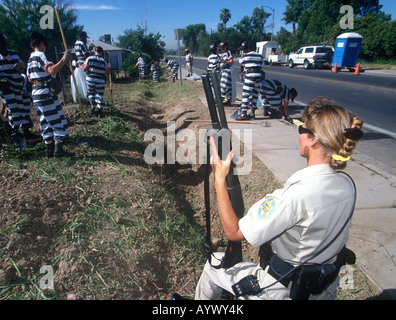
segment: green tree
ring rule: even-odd
[[[290,53],[291,52],[296,52],[301,46],[300,36],[293,36],[292,32],[289,31],[285,28],[283,27],[282,26],[274,39],[276,41],[282,46],[282,51],[286,54]]]
[[[193,54],[197,54],[199,50],[199,42],[208,36],[206,30],[206,28],[205,24],[191,24],[193,25],[188,25],[185,29],[184,28],[182,33],[183,39],[183,43]]]
[[[44,17],[40,12],[40,8],[46,4],[58,10],[68,48],[72,48],[79,32],[84,28],[76,24],[77,16],[72,8],[68,4],[64,4],[62,1],[48,0],[3,0],[0,4],[0,31],[7,37],[7,46],[17,52],[22,60],[26,61],[29,58],[31,51],[29,44],[29,36],[32,31],[40,32],[46,39],[48,43],[47,50],[47,55],[51,60],[55,61],[55,45],[59,52],[63,47],[63,42],[55,14],[54,15],[54,29],[41,30],[40,25],[40,20]]]
[[[351,3],[358,17],[365,16],[368,14],[372,13],[376,13],[376,14],[380,13],[381,10],[383,6],[379,4],[379,0],[352,0]]]
[[[117,38],[117,45],[121,47],[129,49],[137,53],[144,53],[149,55],[153,60],[160,59],[164,56],[165,50],[165,43],[161,40],[162,36],[160,33],[155,34],[151,33],[145,36],[145,30],[141,27],[137,25],[137,30],[129,29],[125,30],[123,35],[122,35]]]
[[[303,11],[307,10],[308,6],[307,1],[303,0],[287,0],[288,4],[284,13],[284,16],[283,20],[287,23],[285,24],[292,24],[292,35],[294,36],[296,33],[296,24],[298,23]]]
[[[235,29],[241,33],[245,38],[249,38],[253,35],[254,31],[253,32],[254,28],[252,24],[252,18],[246,15],[238,22],[234,25]]]
[[[223,24],[222,22],[218,24],[217,27],[218,32],[220,33],[224,32],[225,28],[224,22]]]
[[[221,41],[225,41],[229,43],[229,48],[234,54],[238,52],[238,48],[239,48],[242,42],[246,40],[246,38],[242,33],[238,31],[234,28],[228,28],[220,35],[219,40]]]
[[[379,59],[383,60],[390,59],[395,59],[396,55],[396,20],[391,21],[391,17],[381,12],[379,13],[369,13],[364,16],[360,17],[355,20],[355,32],[360,33],[363,37],[362,46],[360,56],[365,59],[374,61]]]
[[[245,39],[253,39],[257,41],[265,40],[265,39],[270,37],[264,31],[265,24],[268,18],[272,14],[265,12],[264,8],[255,8],[253,12],[252,16],[244,16],[238,23],[234,25],[235,29],[241,33]]]
[[[252,21],[253,31],[252,38],[258,41],[262,40],[263,39],[267,36],[264,29],[266,24],[267,20],[272,14],[265,12],[264,8],[259,8],[259,7],[254,9],[251,19]]]
[[[222,9],[222,10],[220,14],[220,19],[224,25],[225,30],[226,28],[226,26],[229,21],[231,18],[231,13],[229,9],[226,8]]]
[[[353,8],[355,16],[355,29],[350,31],[358,32],[364,37],[361,51],[361,55],[368,59],[373,59],[381,57],[391,57],[394,49],[394,23],[381,11],[382,5],[380,5],[379,0],[288,0],[283,19],[287,24],[291,22],[293,26],[292,37],[288,37],[286,30],[282,30],[278,33],[277,38],[283,48],[292,51],[296,50],[307,43],[316,44],[326,44],[335,45],[337,36],[348,31],[340,29],[340,21],[343,16],[340,12],[340,8],[345,5],[349,5]]]

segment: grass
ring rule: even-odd
[[[359,61],[364,68],[367,69],[379,69],[392,70],[396,70],[396,59],[384,60],[369,61],[360,59]]]
[[[150,80],[116,85],[113,98],[117,106],[131,106],[131,112],[108,106],[111,115],[89,123],[89,134],[81,122],[76,121],[70,131],[72,143],[78,137],[86,135],[97,135],[101,137],[100,141],[82,156],[73,159],[47,160],[44,156],[45,148],[40,144],[21,153],[15,153],[10,143],[2,150],[0,167],[16,175],[26,174],[25,178],[34,181],[50,181],[59,186],[65,186],[77,194],[78,204],[82,209],[69,219],[57,230],[49,253],[44,257],[34,256],[34,252],[27,253],[29,261],[44,260],[58,272],[63,271],[68,276],[63,280],[63,286],[74,288],[79,298],[94,299],[105,299],[130,286],[137,299],[149,281],[156,292],[155,286],[161,287],[174,285],[174,269],[184,263],[199,268],[203,263],[203,257],[197,254],[196,248],[203,243],[204,232],[191,218],[195,212],[180,197],[180,193],[167,175],[167,171],[146,165],[143,158],[145,145],[142,139],[143,132],[136,126],[135,116],[139,107],[149,113],[161,111],[165,105],[186,99],[187,87],[171,86],[168,81],[155,85]],[[8,265],[15,275],[9,283],[0,285],[0,299],[34,300],[67,299],[67,291],[42,291],[38,283],[42,276],[38,270],[20,268],[10,252],[6,250],[16,229],[23,232],[25,226],[36,223],[26,217],[8,226],[0,225],[0,236],[7,238],[5,247],[0,249],[7,254],[0,257],[0,270],[2,264]],[[166,279],[159,279],[158,264],[169,270]],[[150,297],[146,294],[146,298],[160,298],[160,292]],[[77,111],[76,106],[69,106],[73,113]],[[116,186],[113,190],[106,185],[111,183]],[[109,192],[101,192],[100,188],[108,188]]]

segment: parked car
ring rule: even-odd
[[[303,65],[306,70],[313,66],[316,67],[330,66],[334,52],[334,47],[330,46],[308,46],[300,48],[296,53],[290,55],[288,64],[291,69],[296,65]]]

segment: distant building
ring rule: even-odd
[[[111,45],[112,43],[112,39],[110,34],[106,34],[103,36],[99,37],[99,41],[101,41]]]
[[[116,46],[110,44],[99,40],[93,40],[89,45],[91,44],[95,46],[101,46],[103,49],[104,53],[104,57],[108,62],[108,53],[110,53],[110,62],[112,69],[121,69],[123,63],[128,56],[133,51]]]

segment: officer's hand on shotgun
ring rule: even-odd
[[[228,174],[229,174],[232,161],[235,154],[235,150],[232,150],[224,161],[220,159],[220,157],[218,153],[217,147],[213,137],[210,137],[210,143],[212,151],[211,161],[212,167],[215,177],[215,181],[219,182],[223,182],[225,181]]]

